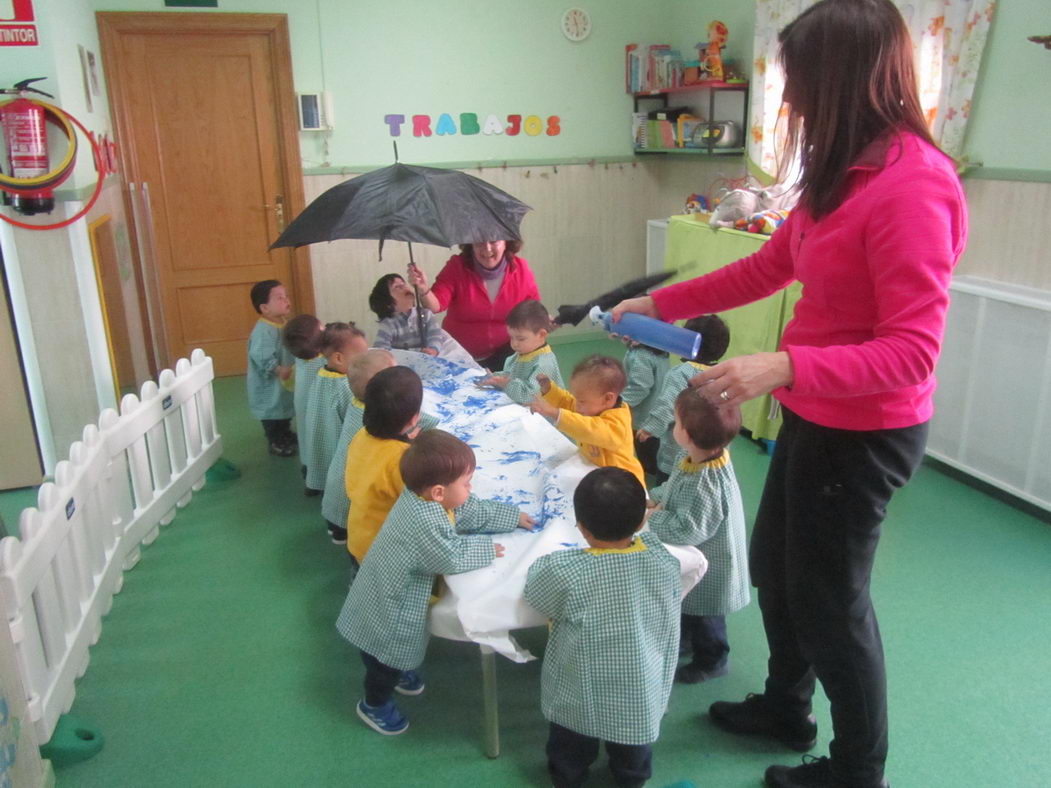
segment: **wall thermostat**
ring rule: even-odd
[[[328,91],[318,93],[301,93],[298,97],[300,124],[300,130],[319,131],[326,131],[334,128],[331,95]]]

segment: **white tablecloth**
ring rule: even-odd
[[[575,525],[571,497],[581,478],[594,468],[580,457],[575,445],[542,417],[517,404],[498,391],[479,389],[475,385],[482,372],[411,351],[394,351],[399,363],[417,370],[424,384],[424,411],[438,418],[441,426],[472,445],[478,461],[472,488],[477,496],[515,504],[539,522],[535,532],[521,530],[493,537],[505,547],[505,555],[483,569],[445,577],[448,590],[433,608],[430,621],[433,634],[450,639],[478,642],[519,663],[535,658],[515,642],[510,630],[542,625],[547,621],[522,599],[528,566],[539,556],[562,549],[588,547]],[[667,546],[681,564],[684,595],[701,579],[708,565],[702,553],[694,547]]]

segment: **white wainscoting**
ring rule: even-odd
[[[954,281],[943,349],[937,372],[939,381],[928,447],[928,455],[1040,507],[1051,510],[1051,306],[1051,292],[969,276],[957,276]]]

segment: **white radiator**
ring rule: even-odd
[[[145,382],[140,397],[130,394],[122,398],[120,415],[109,408],[101,414],[98,426],[90,424],[70,450],[70,459],[57,464],[54,481],[40,486],[37,507],[22,511],[19,537],[9,536],[0,541],[0,600],[15,648],[30,717],[40,744],[49,741],[59,716],[70,708],[74,698],[74,680],[86,671],[90,645],[98,640],[102,621],[123,581],[123,571],[137,563],[141,544],[148,544],[203,485],[205,472],[221,454],[222,444],[216,425],[212,383],[214,377],[212,360],[200,349],[160,374],[158,383]]]
[[[937,371],[939,382],[927,453],[934,458],[1042,508],[1051,510],[1051,299],[1051,292],[959,275],[954,280],[944,343]]]

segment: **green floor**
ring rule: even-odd
[[[546,726],[538,710],[539,664],[498,663],[503,756],[489,761],[482,753],[480,670],[475,647],[433,640],[424,669],[428,684],[425,694],[402,702],[413,726],[405,736],[384,739],[364,727],[354,715],[362,671],[356,652],[336,635],[333,624],[347,588],[347,556],[324,535],[317,500],[302,497],[297,461],[268,456],[260,430],[244,408],[242,378],[217,380],[216,392],[226,457],[244,472],[240,481],[207,485],[148,548],[115,600],[85,675],[78,683],[73,713],[96,724],[107,740],[101,753],[90,761],[57,770],[58,786],[547,786],[542,760]],[[1051,680],[1051,526],[925,467],[891,505],[873,582],[888,657],[891,723],[890,779],[895,786],[1051,786]],[[713,728],[704,713],[709,703],[761,689],[767,652],[755,604],[730,618],[732,674],[707,685],[675,687],[655,755],[653,787],[690,779],[698,786],[756,786],[769,763],[798,761],[798,756],[767,744],[738,739]],[[732,454],[751,518],[768,460],[754,445],[740,438]],[[830,731],[826,703],[818,700],[819,750],[826,753]],[[578,342],[557,349],[564,366],[597,346]],[[26,504],[26,494],[4,494],[0,511],[11,526],[13,503]],[[525,642],[541,648],[543,630],[526,633]],[[590,785],[606,785],[604,770],[597,770]]]

